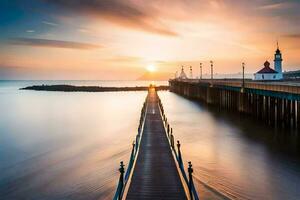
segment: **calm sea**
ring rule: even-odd
[[[128,81],[0,81],[0,199],[107,199],[111,199],[117,183],[119,162],[123,160],[127,164],[132,142],[136,133],[141,108],[147,92],[72,93],[37,91],[25,91],[17,90],[21,87],[37,84],[61,84],[115,86],[145,86],[152,82]],[[225,113],[204,106],[198,103],[169,92],[159,92],[176,139],[181,140],[184,162],[192,160],[194,168],[197,188],[200,194],[201,199],[221,199],[225,196],[235,199],[300,199],[300,174],[299,141],[297,134],[291,131],[276,130],[235,114]],[[156,82],[157,86],[168,82]]]

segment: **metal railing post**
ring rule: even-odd
[[[170,136],[170,141],[172,149],[174,149],[174,137],[172,133]]]
[[[123,161],[121,161],[120,164],[119,173],[120,171],[120,177],[119,181],[121,185],[121,187],[119,195],[119,199],[123,198],[122,197],[122,192],[124,185],[124,175],[125,169],[124,168],[125,164],[124,166]]]
[[[190,198],[193,199],[192,188],[193,190],[192,186],[193,188],[193,180],[192,176],[193,170],[192,165],[190,160],[188,163],[188,167],[189,181],[189,185],[188,183],[189,190]]]
[[[178,154],[178,161],[180,165],[181,168],[182,165],[182,158],[181,154],[180,147],[181,146],[179,140],[177,140],[177,144]]]
[[[136,141],[135,144],[136,142],[135,148],[137,153],[137,150],[139,142],[139,135],[140,134],[136,135]]]
[[[134,158],[135,145],[135,142],[133,140],[132,146],[132,150],[131,155],[133,155]],[[135,151],[135,153],[136,153],[136,152]]]

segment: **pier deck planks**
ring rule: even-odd
[[[147,199],[151,200],[160,199],[178,199],[183,200],[187,198],[175,164],[165,131],[162,118],[160,114],[158,103],[158,98],[156,92],[150,89],[149,93],[145,123],[138,156],[129,188],[126,199],[131,200],[137,200]]]

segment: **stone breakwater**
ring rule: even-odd
[[[22,88],[19,89],[22,90],[27,90],[46,91],[53,91],[72,92],[109,92],[128,91],[146,91],[150,88],[148,86],[144,86],[126,87],[111,87],[91,86],[83,86],[65,85],[33,85],[35,86],[30,86]],[[169,88],[169,86],[155,86],[156,90],[168,90]]]

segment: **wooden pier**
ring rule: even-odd
[[[127,194],[125,194],[126,199],[131,200],[138,200],[147,199],[151,200],[160,199],[179,199],[181,200],[188,199],[182,183],[169,143],[166,133],[158,102],[158,95],[153,87],[149,92],[146,104],[147,109],[146,110],[144,126],[142,133],[141,141],[131,179],[129,183],[129,188]]]
[[[258,120],[272,126],[296,129],[300,130],[300,84],[293,82],[267,82],[249,81],[235,80],[201,79],[203,80],[195,79],[174,79],[169,81],[171,91],[190,98],[196,99],[211,105],[217,106],[226,110],[235,111],[252,116]]]

